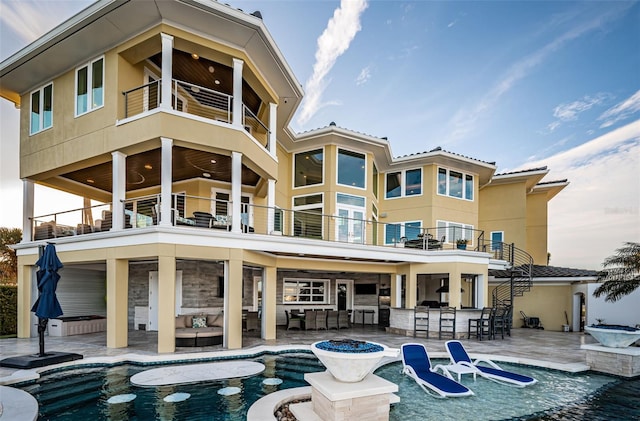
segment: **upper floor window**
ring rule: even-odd
[[[294,159],[294,187],[301,187],[323,183],[323,148],[295,154]]]
[[[81,67],[76,70],[76,117],[101,107],[104,105],[104,57],[101,57]]]
[[[294,236],[301,237],[322,238],[323,228],[323,194],[314,194],[316,195],[298,196],[293,198],[293,230]]]
[[[405,240],[410,240],[417,239],[422,230],[421,227],[421,221],[412,221],[410,222],[385,224],[385,244],[390,244],[399,243]]]
[[[504,241],[504,232],[502,231],[494,231],[490,233],[491,243],[491,250],[494,251],[499,250],[502,248],[502,244]]]
[[[365,188],[365,182],[366,172],[365,168],[366,160],[366,156],[363,154],[342,149],[338,149],[338,161],[337,182],[342,185],[361,188]]]
[[[373,167],[373,193],[376,198],[378,198],[378,187],[379,183],[378,176],[379,175],[378,170],[374,162]]]
[[[473,225],[466,224],[455,222],[438,220],[436,223],[437,225],[437,237],[442,239],[443,242],[449,243],[453,243],[459,240],[466,240],[472,244],[475,234],[475,230]]]
[[[473,175],[467,174],[461,172],[442,168],[438,168],[438,194],[461,199],[473,200],[474,186],[474,179]]]
[[[422,194],[422,171],[419,167],[418,169],[404,170],[398,172],[388,173],[386,175],[386,190],[385,199],[410,196]]]
[[[52,111],[53,93],[53,84],[50,83],[31,93],[30,131],[30,134],[34,134],[46,129],[52,127],[52,123],[53,115]]]

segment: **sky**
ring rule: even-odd
[[[323,127],[334,121],[337,126],[378,137],[388,137],[394,157],[438,148],[497,164],[498,173],[547,166],[551,171],[543,181],[569,179],[569,186],[549,202],[549,248],[551,265],[601,270],[601,263],[626,241],[640,242],[640,4],[635,1],[490,1],[290,0],[224,1],[249,13],[260,9],[264,23],[305,91],[304,101],[289,125],[296,133]],[[6,58],[92,3],[84,0],[0,0],[0,61]],[[0,211],[0,226],[21,227],[22,186],[18,171],[18,112],[7,100],[0,100],[0,193],[4,199]],[[52,202],[46,188],[36,187],[35,215],[83,206],[81,199],[60,195]]]

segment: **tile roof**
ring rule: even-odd
[[[497,163],[495,161],[491,162],[485,161],[467,156],[449,151],[445,150],[438,146],[438,147],[432,149],[428,151],[419,152],[400,156],[396,157],[396,158],[419,157],[417,156],[435,152],[443,152],[464,158],[480,162],[487,164],[494,165]]]
[[[533,278],[567,278],[590,277],[597,277],[599,272],[594,270],[579,269],[551,266],[533,265],[532,270]],[[506,270],[489,270],[489,275],[498,278],[510,278],[510,273]]]
[[[539,186],[553,184],[564,183],[568,182],[568,179],[563,179],[561,180],[557,180],[542,182],[537,183],[536,185]]]
[[[547,170],[547,166],[542,166],[544,167],[533,168],[503,173],[495,174],[494,177],[507,175],[520,174],[530,172],[534,172],[543,171]]]

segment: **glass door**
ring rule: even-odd
[[[363,244],[365,239],[364,226],[364,210],[360,208],[349,207],[345,206],[339,206],[337,214],[338,216],[336,222],[336,239],[341,242],[358,243]]]

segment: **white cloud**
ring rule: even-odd
[[[600,128],[604,128],[609,127],[616,123],[629,117],[640,110],[640,90],[639,90],[629,98],[606,111],[598,118],[599,121],[606,120],[601,124]]]
[[[612,131],[579,146],[535,162],[528,162],[519,169],[549,166],[550,173],[545,181],[568,178],[570,185],[549,202],[549,249],[552,265],[600,270],[602,261],[626,241],[640,241],[640,178],[636,176],[640,171],[640,119],[632,123]]]
[[[451,28],[452,27],[456,24],[458,20],[457,19],[451,22],[447,25],[447,28]]]
[[[368,67],[363,68],[360,72],[356,79],[356,85],[362,85],[366,83],[370,80],[371,76],[371,73],[370,66],[366,66]]]
[[[297,120],[299,125],[303,125],[321,108],[327,105],[322,103],[322,96],[328,83],[326,79],[336,61],[349,47],[356,34],[361,30],[360,16],[368,6],[367,0],[342,0],[339,8],[336,9],[326,28],[317,41],[317,47],[313,69],[313,73],[306,83],[305,88],[306,93],[303,102],[301,112]]]
[[[578,119],[579,114],[589,110],[595,106],[600,105],[610,97],[610,95],[605,93],[599,93],[593,96],[585,95],[584,97],[573,102],[559,105],[554,108],[553,115],[557,120],[548,125],[548,130],[553,131],[559,127],[563,122],[574,121]]]

